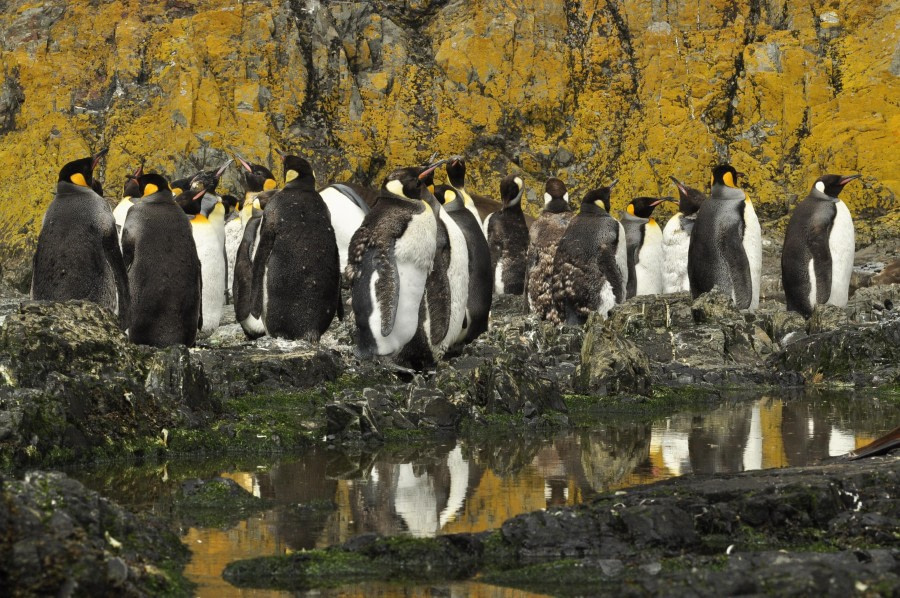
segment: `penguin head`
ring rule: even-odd
[[[127,176],[123,191],[123,197],[128,197],[135,198],[140,196],[139,178],[143,175],[143,165],[140,165],[133,173]]]
[[[729,164],[723,164],[715,167],[712,171],[712,185],[723,185],[729,187],[736,188],[738,185],[738,179],[739,173]]]
[[[303,158],[297,156],[285,154],[281,154],[284,162],[285,184],[315,186],[315,175],[311,164]]]
[[[222,203],[225,210],[226,218],[230,219],[237,216],[237,213],[240,209],[240,201],[234,195],[226,194],[220,197]]]
[[[201,171],[191,178],[189,187],[193,191],[198,191],[203,189],[211,193],[214,193],[221,177],[227,168],[234,160],[229,158],[222,166],[215,170]]]
[[[191,177],[187,177],[172,181],[170,184],[170,188],[173,193],[173,195],[178,196],[184,191],[189,189],[191,182]]]
[[[175,201],[187,215],[192,217],[202,213],[202,198],[208,193],[202,189],[198,191],[185,190],[175,197]]]
[[[451,203],[460,198],[460,195],[456,189],[448,185],[440,185],[435,188],[433,194],[440,203],[446,205]]]
[[[524,181],[519,175],[511,174],[502,179],[500,186],[500,191],[502,204],[504,208],[520,204],[524,189]]]
[[[461,156],[453,156],[447,161],[446,170],[451,187],[452,186],[457,189],[464,188],[465,180],[466,167],[464,158]]]
[[[610,185],[591,190],[585,195],[582,201],[582,208],[586,205],[592,205],[605,210],[608,213],[610,209],[610,202],[611,190],[617,182],[615,179]]]
[[[551,212],[563,212],[569,210],[569,198],[565,183],[557,178],[553,177],[548,179],[545,185],[544,202],[544,211]]]
[[[631,200],[626,208],[626,212],[631,215],[641,218],[649,219],[652,215],[654,208],[661,203],[668,201],[675,202],[674,198],[670,197],[659,198],[649,197],[638,197]]]
[[[169,190],[169,185],[166,179],[161,175],[154,173],[147,173],[141,175],[138,180],[139,197],[145,197],[163,190]]]
[[[839,194],[846,184],[861,177],[861,175],[839,175],[829,174],[821,176],[817,179],[814,185],[814,189],[832,198],[837,198]]]
[[[706,198],[706,196],[703,192],[685,185],[673,176],[669,176],[679,191],[679,210],[683,215],[688,216],[695,214],[699,210],[701,205]]]
[[[107,153],[108,149],[103,149],[95,155],[72,161],[63,166],[59,173],[58,181],[72,183],[81,186],[91,188],[93,183],[93,172],[102,157]]]
[[[240,156],[236,156],[243,169],[242,171],[243,179],[246,191],[251,192],[260,192],[275,189],[277,185],[274,175],[269,169],[262,165],[249,163]]]
[[[428,182],[433,179],[433,173],[436,168],[448,161],[444,159],[427,166],[408,167],[392,171],[385,179],[382,188],[395,195],[414,200],[425,200],[431,194],[428,188]]]

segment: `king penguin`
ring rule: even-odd
[[[126,270],[120,250],[114,217],[108,203],[92,189],[93,172],[106,149],[92,156],[67,163],[59,172],[55,197],[45,213],[33,261],[31,298],[37,300],[64,301],[73,299],[90,300],[118,314],[121,325],[125,328],[128,324],[130,301]]]
[[[436,250],[437,218],[428,202],[422,200],[427,189],[423,181],[437,166],[433,165],[425,169],[416,166],[390,172],[383,185],[380,195],[353,236],[348,253],[347,277],[351,284],[352,306],[357,327],[357,354],[361,357],[397,355],[412,340],[420,326],[420,311],[428,275],[432,269]],[[428,356],[422,356],[422,362],[428,361]],[[420,197],[418,201],[406,197]]]
[[[626,233],[628,264],[628,279],[626,297],[630,298],[639,295],[658,294],[663,292],[663,258],[662,231],[652,215],[654,208],[662,202],[673,200],[670,198],[636,197],[627,206],[621,222]]]
[[[202,188],[198,191],[187,191],[182,194],[190,197],[187,205],[182,204],[183,209],[190,219],[192,235],[201,266],[202,280],[202,304],[203,324],[198,333],[198,338],[209,338],[219,326],[226,298],[227,266],[224,239],[224,205],[220,200],[205,211],[203,207],[203,199],[209,193]]]
[[[559,178],[549,178],[545,185],[543,212],[531,227],[527,263],[526,290],[529,311],[536,313],[541,319],[555,319],[554,306],[551,286],[554,260],[557,246],[574,214],[570,208],[568,194],[565,184]]]
[[[141,164],[131,175],[127,177],[124,186],[122,198],[113,210],[113,214],[115,221],[119,240],[121,240],[121,233],[128,210],[133,206],[133,202],[137,198],[139,191],[137,182],[143,171]]]
[[[244,185],[245,194],[244,199],[241,203],[240,216],[241,224],[245,227],[248,221],[252,216],[254,212],[254,200],[261,193],[274,191],[277,187],[277,183],[273,174],[269,169],[264,166],[246,161],[241,156],[236,156],[242,167],[242,178]]]
[[[465,316],[460,333],[453,344],[468,344],[488,329],[493,289],[493,272],[489,245],[477,220],[465,206],[464,199],[461,193],[449,186],[443,185],[436,188],[435,195],[443,204],[444,210],[458,226],[464,237],[468,253],[468,283]]]
[[[609,214],[611,188],[616,184],[614,180],[609,186],[589,191],[582,201],[579,213],[573,217],[558,245],[554,260],[552,285],[555,308],[554,312],[559,321],[571,325],[583,325],[592,311],[599,312],[605,318],[612,307],[624,300],[628,274],[625,233],[622,225]]]
[[[522,209],[521,202],[524,190],[524,182],[520,176],[510,174],[503,179],[500,184],[501,201],[503,206],[501,210],[492,213],[483,221],[490,252],[494,284],[494,291],[498,294],[509,294],[520,295],[524,292],[526,272],[526,258],[529,242],[529,234],[526,219]]]
[[[317,342],[337,314],[343,318],[343,306],[340,296],[339,257],[327,207],[315,187],[315,175],[309,162],[298,156],[283,155],[286,185],[269,199],[257,233],[258,242],[252,265],[252,288],[253,298],[251,315],[262,318],[267,335]]]
[[[344,272],[347,264],[348,248],[353,235],[360,225],[379,195],[377,190],[350,183],[335,183],[321,190],[320,194],[328,207],[334,230],[340,258],[341,271]]]
[[[500,207],[495,200],[484,196],[469,193],[465,186],[466,162],[460,155],[449,159],[447,163],[446,170],[449,184],[462,195],[465,206],[476,218],[483,230],[483,221],[488,215]]]
[[[782,280],[788,310],[798,312],[807,317],[811,316],[815,304],[830,304],[842,307],[847,304],[855,251],[855,232],[852,218],[847,207],[838,197],[845,185],[861,175],[842,176],[829,174],[818,178],[808,196],[798,204],[792,213],[786,230],[782,256]]]
[[[691,236],[688,259],[688,272],[691,294],[695,298],[717,286],[724,294],[730,295],[737,308],[755,310],[759,302],[761,262],[761,229],[751,202],[744,192],[737,187],[738,172],[730,165],[724,164],[713,168],[712,186],[709,198],[699,209]]]
[[[706,199],[706,195],[702,191],[686,186],[673,176],[669,176],[679,191],[679,210],[666,224],[663,230],[663,251],[664,255],[663,278],[664,287],[663,292],[672,293],[690,290],[687,268],[688,254],[691,234],[696,218],[697,211]]]
[[[201,267],[188,218],[176,202],[164,177],[153,173],[145,173],[139,179],[140,200],[129,210],[123,227],[122,244],[123,259],[128,272],[128,283],[133,300],[128,334],[131,342],[160,347],[178,344],[193,346],[202,323],[201,302]]]

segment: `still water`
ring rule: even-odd
[[[134,509],[148,509],[175,520],[193,554],[186,574],[199,585],[199,596],[285,596],[280,592],[240,591],[220,578],[224,566],[233,560],[329,546],[364,532],[420,536],[494,529],[514,515],[552,506],[577,504],[599,493],[691,473],[702,474],[813,464],[860,447],[900,424],[900,406],[857,394],[825,393],[792,397],[765,396],[749,399],[727,399],[716,408],[681,413],[640,424],[617,416],[597,428],[554,434],[538,433],[474,440],[465,438],[425,447],[349,455],[320,448],[295,457],[245,458],[197,463],[179,461],[148,468],[123,467],[71,473],[89,486]],[[181,519],[171,506],[171,495],[185,478],[227,476],[251,493],[271,502],[272,507],[245,519],[215,527],[203,527]],[[525,593],[474,583],[463,583],[434,588],[371,584],[329,592],[325,595],[441,596],[529,596]]]

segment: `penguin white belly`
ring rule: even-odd
[[[762,258],[761,228],[751,201],[746,198],[744,213],[744,235],[742,244],[749,263],[752,294],[749,310],[754,310],[758,307],[760,291]]]
[[[227,267],[228,277],[226,290],[229,296],[233,287],[234,272],[237,253],[243,236],[243,227],[239,218],[234,218],[225,224],[225,249],[227,261]]]
[[[817,282],[815,274],[814,260],[810,258],[808,266],[808,277],[810,286],[809,299],[810,309],[815,308],[817,297]]]
[[[596,311],[601,314],[604,318],[608,318],[608,313],[616,305],[615,296],[611,285],[608,280],[604,280],[600,292],[600,303]]]
[[[444,339],[434,339],[434,344],[442,351],[446,351],[452,343],[459,341],[463,328],[463,322],[467,315],[466,310],[468,299],[469,277],[469,257],[466,239],[460,228],[445,210],[441,209],[439,215],[447,230],[451,252],[449,265],[447,274],[449,283],[450,299],[450,312],[448,330]]]
[[[852,218],[844,202],[838,201],[836,205],[836,213],[829,240],[829,249],[832,261],[831,293],[826,303],[842,307],[846,305],[848,301],[850,278],[852,274],[855,252],[855,232]]]
[[[621,296],[625,298],[629,274],[627,252],[627,246],[626,235],[623,224],[619,223],[619,229],[618,242],[616,252],[616,261],[620,274],[622,282]]]
[[[485,237],[489,240],[490,240],[488,232],[489,230],[489,223],[494,213],[492,213],[487,215],[487,216],[484,220],[482,227]]]
[[[505,289],[502,278],[503,272],[503,260],[499,259],[496,266],[494,276],[494,292],[498,294],[505,294]]]
[[[663,288],[662,277],[662,263],[663,259],[662,242],[662,233],[659,226],[652,220],[645,227],[644,241],[639,251],[635,268],[635,273],[637,280],[636,295],[660,294]]]
[[[129,197],[124,197],[117,205],[113,211],[116,227],[120,245],[121,245],[121,240],[124,224],[129,210],[134,205]]]
[[[664,293],[672,293],[690,290],[687,268],[687,263],[690,240],[690,235],[682,226],[682,214],[678,213],[668,221],[663,231],[663,243],[664,265],[663,271]]]
[[[204,338],[212,334],[217,328],[221,319],[225,296],[226,269],[224,250],[217,232],[213,226],[205,223],[192,226],[193,236],[201,265],[202,287],[202,315],[203,325],[197,336]]]
[[[335,232],[335,237],[339,253],[340,267],[341,274],[345,270],[348,259],[348,248],[353,235],[360,226],[364,218],[365,214],[352,200],[336,189],[327,187],[319,193],[329,210],[332,227]]]

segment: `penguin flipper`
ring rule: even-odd
[[[130,311],[130,294],[126,268],[119,243],[119,237],[113,220],[112,226],[105,230],[103,236],[103,247],[107,261],[113,272],[117,289],[119,322],[122,329],[126,331],[128,327]]]
[[[750,307],[752,300],[752,285],[749,260],[742,245],[743,229],[740,234],[730,235],[724,238],[722,251],[731,279],[732,290],[734,303],[738,309],[746,309]]]
[[[274,247],[276,234],[272,226],[268,226],[267,220],[264,215],[257,231],[259,242],[252,263],[252,269],[253,273],[251,287],[252,298],[251,305],[251,315],[255,318],[259,318],[263,311],[263,305],[265,273],[269,257]]]
[[[392,242],[388,253],[379,255],[375,261],[376,270],[378,277],[375,287],[376,299],[381,309],[382,318],[381,329],[381,334],[386,337],[390,335],[395,324],[399,299],[399,277],[394,250],[394,242]]]

